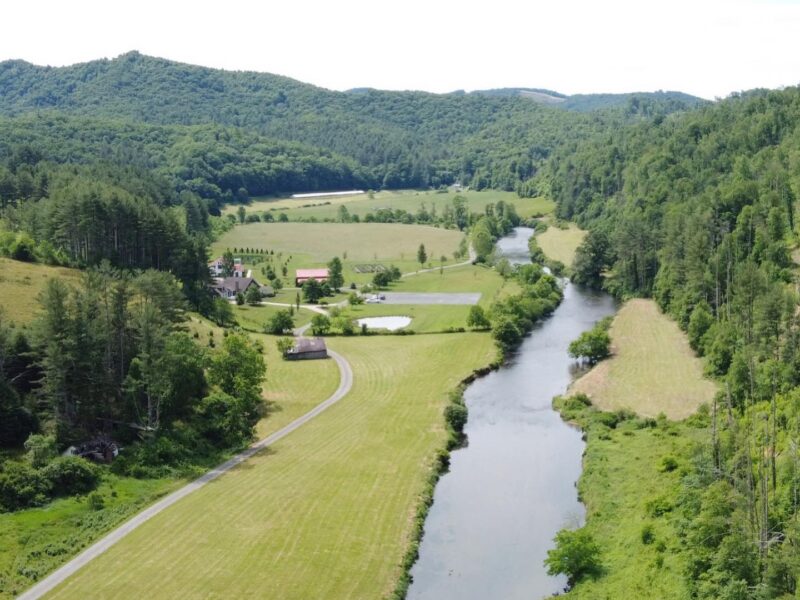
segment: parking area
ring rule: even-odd
[[[381,300],[383,304],[422,305],[475,305],[480,301],[481,293],[424,293],[402,292],[384,292],[385,300]]]

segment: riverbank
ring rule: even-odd
[[[543,562],[557,530],[581,522],[584,513],[574,487],[580,473],[583,448],[580,432],[563,421],[551,406],[552,396],[564,392],[572,377],[566,350],[569,342],[599,319],[613,312],[614,304],[608,295],[590,292],[567,283],[562,302],[550,316],[542,319],[503,365],[472,382],[463,394],[470,413],[465,429],[469,444],[450,453],[448,471],[438,479],[419,548],[419,558],[410,571],[413,579],[407,597],[416,599],[501,597],[510,600],[548,595],[563,589],[565,578],[547,576]],[[519,245],[527,247],[527,239],[520,238]]]
[[[644,599],[679,600],[687,597],[688,592],[685,581],[687,561],[680,532],[682,514],[675,509],[696,448],[709,434],[708,417],[702,412],[681,422],[637,417],[629,412],[603,412],[574,398],[556,397],[554,405],[563,418],[582,427],[586,444],[582,473],[578,483],[580,497],[586,508],[586,529],[601,547],[599,576],[580,580],[564,597],[573,599],[620,598],[632,597]]]

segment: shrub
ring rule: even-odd
[[[663,457],[660,464],[659,470],[662,472],[672,472],[678,468],[678,460],[673,456],[669,455]]]
[[[54,436],[43,435],[39,434],[31,434],[25,442],[24,446],[27,451],[27,457],[33,467],[38,468],[42,467],[57,455],[56,443]]]
[[[648,523],[643,526],[640,534],[641,540],[643,544],[648,545],[655,541],[655,536],[654,529],[652,525]]]
[[[42,471],[43,475],[50,483],[53,495],[67,495],[87,493],[96,487],[100,479],[98,468],[84,459],[76,456],[58,457],[48,464]]]
[[[572,586],[585,576],[599,574],[601,569],[600,558],[600,548],[589,532],[583,528],[576,530],[569,530],[563,529],[557,533],[555,539],[556,547],[548,551],[548,555],[545,561],[548,570],[548,574],[553,575],[563,574],[567,576],[569,585]]]
[[[103,498],[101,494],[96,492],[89,495],[88,501],[89,507],[93,510],[97,511],[101,510],[105,507],[105,503]]]
[[[13,461],[7,461],[0,472],[0,505],[4,510],[11,511],[32,506],[42,505],[47,501],[51,488],[50,483],[40,470],[35,469],[29,464]]]
[[[445,418],[450,427],[458,434],[463,433],[463,429],[468,419],[468,411],[467,407],[460,403],[452,403],[445,408]]]

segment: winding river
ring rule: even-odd
[[[452,453],[449,472],[440,479],[426,523],[418,560],[411,572],[413,579],[407,598],[431,600],[537,599],[564,589],[567,578],[548,576],[543,563],[555,533],[563,527],[582,524],[585,509],[578,501],[575,485],[581,471],[581,459],[584,447],[580,431],[566,424],[550,406],[553,397],[564,392],[572,378],[573,361],[567,354],[567,344],[597,321],[615,311],[614,301],[609,295],[585,290],[567,283],[562,304],[527,337],[516,354],[504,367],[472,383],[464,394],[470,415],[465,429],[469,445]],[[498,248],[513,264],[529,262],[527,242],[533,230],[518,227],[511,235],[499,241]]]

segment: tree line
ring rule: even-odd
[[[651,296],[687,333],[693,349],[705,359],[708,372],[720,382],[721,390],[710,409],[709,439],[698,449],[677,507],[686,515],[683,544],[688,564],[685,581],[693,598],[777,598],[796,594],[800,569],[800,454],[800,322],[798,318],[797,273],[791,250],[796,244],[800,107],[800,89],[791,88],[780,91],[759,91],[735,96],[678,117],[657,119],[624,129],[608,131],[558,153],[542,177],[558,200],[558,215],[575,220],[590,231],[575,257],[574,278],[579,282],[605,288],[620,297]]]

